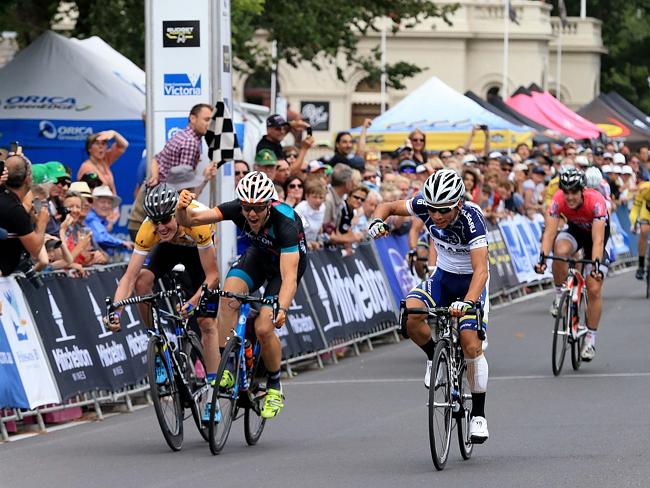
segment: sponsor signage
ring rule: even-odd
[[[165,120],[165,143],[169,140],[178,132],[186,128],[189,121],[187,117],[166,117]]]
[[[46,139],[64,141],[85,141],[89,135],[93,134],[93,127],[86,125],[75,125],[68,123],[54,122],[47,120],[40,120],[38,129],[39,131],[38,136]]]
[[[320,130],[325,131],[329,130],[330,112],[330,107],[329,102],[307,101],[303,101],[301,104],[301,114],[304,120],[310,124],[313,130]]]
[[[162,31],[163,47],[167,48],[172,47],[200,47],[200,20],[189,20],[185,21],[162,21]]]
[[[163,92],[165,96],[199,96],[202,94],[201,85],[201,75],[184,73],[168,74],[164,74],[163,87]]]
[[[93,105],[79,103],[75,97],[40,95],[15,95],[9,97],[2,101],[2,108],[6,110],[18,109],[57,110],[65,110],[84,111],[90,109]]]

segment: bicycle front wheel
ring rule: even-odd
[[[236,412],[240,355],[241,341],[238,337],[232,337],[226,346],[222,354],[220,364],[217,373],[211,401],[210,417],[209,422],[209,443],[212,454],[217,455],[223,448],[227,440]],[[226,388],[222,388],[220,384],[226,370],[230,371],[234,378],[234,386]]]
[[[148,371],[151,395],[157,419],[166,442],[173,451],[177,451],[181,449],[183,441],[183,431],[184,409],[181,402],[180,393],[175,382],[173,370],[170,363],[165,356],[172,352],[164,349],[164,343],[158,338],[154,336],[149,341],[147,352]]]
[[[255,445],[261,436],[265,425],[266,419],[262,418],[260,414],[264,400],[264,391],[261,387],[259,380],[264,374],[266,370],[260,355],[260,351],[258,351],[255,360],[255,365],[253,371],[250,376],[249,395],[249,400],[244,412],[244,428],[245,438],[248,445]]]
[[[208,426],[202,420],[202,416],[207,404],[210,400],[206,374],[207,370],[203,354],[202,344],[194,331],[188,331],[183,346],[184,361],[183,366],[183,374],[188,385],[191,396],[190,406],[193,417],[198,430],[203,439],[207,441],[209,440]]]
[[[461,456],[465,460],[470,459],[473,449],[473,444],[469,438],[469,428],[470,416],[472,408],[472,396],[469,385],[469,381],[467,377],[467,368],[464,359],[458,375],[459,392],[458,393],[458,401],[460,404],[460,409],[455,414],[458,438]]]
[[[452,425],[452,395],[451,366],[449,352],[449,345],[447,340],[439,340],[435,349],[431,374],[431,382],[429,390],[429,402],[428,406],[429,418],[429,433],[430,447],[433,463],[437,470],[443,470],[448,458]]]
[[[646,271],[645,275],[646,279],[646,299],[650,299],[650,265],[646,267]],[[646,255],[646,259],[650,259],[650,256]]]
[[[571,360],[573,369],[577,371],[580,367],[582,362],[581,353],[586,334],[583,334],[572,341],[571,348]],[[583,288],[581,300],[582,298],[582,302],[578,311],[578,318],[581,314],[583,315],[582,320],[580,323],[583,327],[586,327],[587,321],[587,315],[588,305],[586,292]]]
[[[571,302],[569,292],[565,291],[561,296],[556,316],[553,334],[552,357],[552,366],[554,375],[557,376],[560,374],[565,358],[568,340],[570,332],[569,328],[571,323]]]

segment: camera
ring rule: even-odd
[[[66,218],[69,213],[69,211],[68,209],[64,207],[60,207],[59,209],[58,207],[59,218],[59,222],[62,223],[64,222]]]
[[[306,131],[308,136],[312,136],[313,134],[312,128],[313,127],[310,126],[306,127]]]
[[[35,269],[34,266],[29,258],[25,259],[19,264],[18,269],[20,271],[25,275],[25,277],[33,287],[37,289],[43,287],[44,283],[41,277]]]

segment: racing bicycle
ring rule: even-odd
[[[207,383],[205,362],[201,342],[196,333],[188,328],[188,320],[166,310],[164,300],[169,298],[172,306],[185,303],[182,290],[172,277],[170,280],[172,285],[169,290],[145,295],[132,297],[113,303],[110,297],[106,297],[107,317],[111,317],[116,308],[142,303],[151,304],[152,328],[148,329],[149,341],[147,351],[147,368],[151,395],[158,422],[165,440],[173,452],[181,449],[184,435],[183,428],[185,417],[185,409],[189,408],[199,431],[204,440],[208,441],[208,428],[202,421],[202,414],[209,397],[209,387]]]
[[[211,290],[204,284],[198,310],[211,312],[215,305],[211,299],[220,297],[233,298],[240,302],[239,316],[236,328],[232,330],[222,354],[213,390],[208,428],[208,439],[211,452],[215,455],[220,453],[227,441],[233,421],[241,417],[240,411],[243,410],[245,439],[248,445],[255,445],[261,436],[266,422],[261,413],[267,386],[260,384],[260,379],[265,377],[266,371],[261,356],[261,347],[252,330],[247,335],[247,323],[252,304],[268,305],[272,307],[274,321],[279,308],[277,297],[264,298],[234,293],[219,289]],[[234,385],[229,388],[221,388],[220,384],[226,370],[230,371],[234,378]]]
[[[565,262],[569,265],[566,279],[562,286],[562,291],[556,314],[553,333],[552,356],[552,367],[554,375],[558,376],[561,372],[569,344],[571,348],[571,359],[573,370],[579,370],[582,361],[581,349],[588,331],[586,323],[588,303],[585,276],[577,268],[578,264],[596,265],[594,260],[566,258],[551,256],[545,258],[557,261]]]
[[[429,389],[428,410],[430,449],[434,466],[438,470],[443,470],[448,459],[452,432],[455,426],[461,455],[464,460],[470,459],[473,451],[473,445],[469,433],[470,416],[472,407],[472,397],[467,376],[467,369],[460,341],[458,329],[458,318],[452,317],[448,307],[426,308],[407,308],[404,299],[400,304],[400,323],[402,334],[407,339],[406,322],[409,314],[425,314],[432,331],[432,337],[436,343],[431,373],[431,384]],[[485,340],[485,331],[482,325],[482,314],[480,308],[466,310],[466,314],[476,315],[479,326],[477,332],[481,340]]]

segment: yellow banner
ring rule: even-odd
[[[426,132],[426,150],[453,150],[457,147],[464,145],[470,132]],[[495,130],[490,132],[490,149],[501,150],[514,149],[519,143],[526,143],[532,147],[532,132],[516,132],[509,130]],[[393,151],[404,144],[408,136],[408,132],[373,132],[366,135],[366,148],[375,149],[385,152]],[[482,150],[484,146],[484,132],[477,132],[472,141],[471,150]],[[353,133],[354,142],[358,142],[358,133]]]

